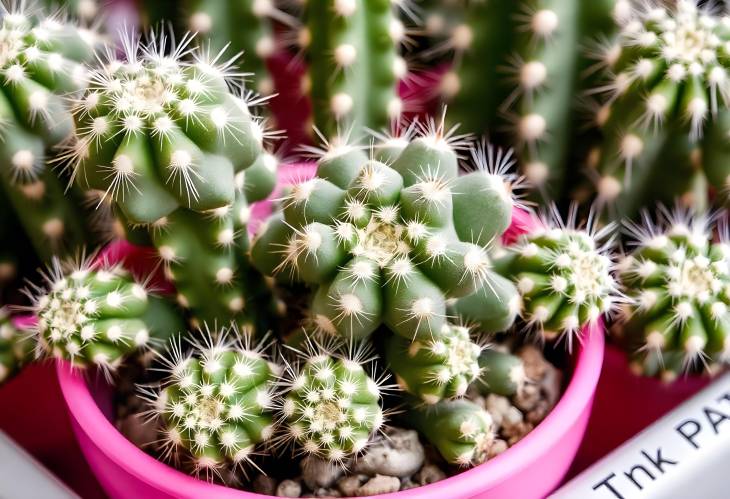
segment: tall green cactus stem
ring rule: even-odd
[[[55,253],[76,249],[85,243],[87,231],[82,222],[84,218],[77,204],[64,197],[64,184],[50,168],[51,150],[73,134],[73,120],[64,102],[65,95],[81,91],[86,83],[87,72],[83,64],[92,60],[96,37],[94,33],[52,18],[39,18],[20,9],[7,9],[1,6],[0,37],[0,70],[3,74],[0,90],[0,157],[4,166],[0,169],[0,188],[11,204],[39,256],[46,261]]]
[[[188,338],[191,348],[186,349],[179,337],[172,341],[168,350],[163,356],[167,369],[167,375],[158,391],[142,390],[153,408],[149,411],[160,418],[161,425],[163,457],[177,462],[182,458],[190,458],[195,473],[211,479],[222,476],[225,469],[244,468],[249,465],[257,446],[266,444],[273,436],[273,407],[275,380],[280,370],[260,349],[249,346],[250,339],[245,335],[240,339],[240,332],[224,329],[216,332],[201,331]]]
[[[600,156],[594,166],[599,199],[611,205],[618,216],[634,217],[647,200],[670,202],[691,190],[693,177],[704,176],[721,191],[727,190],[730,173],[730,150],[725,141],[730,129],[730,78],[728,74],[728,43],[730,39],[730,16],[711,7],[699,7],[694,1],[679,0],[674,8],[652,3],[630,10],[615,43],[607,45],[600,56],[609,80],[595,90],[606,94],[606,98],[595,119],[604,134]],[[694,198],[695,203],[705,203],[706,193],[700,193],[701,199]]]
[[[566,225],[555,218],[553,222],[545,220],[542,227],[520,237],[501,264],[506,274],[514,280],[523,300],[523,316],[529,325],[548,338],[566,335],[569,347],[585,325],[598,321],[602,316],[611,312],[621,297],[613,274],[614,264],[610,253],[611,239],[606,237],[615,229],[610,225],[596,232],[589,221],[587,228],[579,229],[573,224],[576,212],[572,212]]]
[[[284,442],[292,442],[299,453],[315,456],[337,464],[343,463],[345,459],[363,451],[377,432],[382,429],[385,418],[382,407],[381,389],[378,383],[371,378],[357,360],[320,353],[304,359],[302,364],[288,367],[284,382],[288,389],[281,403],[282,423],[285,432],[282,438]]]
[[[401,114],[403,105],[396,92],[398,81],[406,76],[406,64],[398,54],[398,47],[404,41],[405,31],[395,12],[397,2],[389,0],[328,0],[315,2],[305,2],[305,25],[298,36],[300,45],[305,52],[309,68],[307,90],[311,96],[315,125],[329,137],[352,127],[358,135],[365,127],[378,131],[387,126],[390,121]]]
[[[18,373],[22,366],[32,358],[32,342],[21,333],[12,323],[7,309],[0,307],[0,385]]]
[[[447,324],[443,328],[439,338],[411,341],[398,336],[392,336],[387,340],[386,359],[400,387],[428,404],[435,404],[441,400],[464,396],[468,387],[481,374],[478,360],[482,347],[471,340],[469,328]]]
[[[650,376],[660,376],[669,382],[683,372],[699,372],[705,367],[715,370],[722,364],[730,361],[730,273],[730,242],[726,228],[719,231],[720,235],[718,242],[713,242],[712,228],[707,219],[700,216],[692,218],[678,212],[670,215],[665,210],[660,216],[658,225],[653,224],[649,215],[645,215],[645,225],[628,224],[630,231],[636,238],[635,247],[620,263],[620,277],[631,300],[625,307],[625,322],[621,327],[634,357],[634,367],[637,372]]]
[[[435,405],[415,406],[408,410],[405,415],[406,420],[437,448],[442,457],[450,464],[466,467],[481,464],[487,460],[489,449],[494,439],[494,427],[491,415],[476,404],[467,400],[442,401]]]
[[[481,170],[457,178],[457,158],[446,138],[439,134],[421,136],[412,140],[390,166],[375,160],[363,160],[358,155],[326,157],[319,163],[317,178],[295,185],[284,202],[283,217],[274,217],[252,245],[252,261],[266,275],[291,275],[294,279],[317,287],[311,307],[312,319],[321,331],[348,339],[364,339],[383,323],[403,337],[425,339],[439,336],[446,321],[446,297],[467,295],[478,289],[491,275],[491,265],[484,246],[465,241],[487,242],[499,236],[510,223],[512,200],[509,195],[496,195],[484,190],[488,184],[506,194],[503,179]],[[480,218],[468,213],[475,205],[484,209]],[[473,178],[476,188],[467,188],[463,181]],[[451,191],[456,185],[465,187],[463,192]]]
[[[528,380],[526,375],[524,363],[520,357],[503,351],[490,348],[485,348],[479,356],[478,362],[480,369],[480,377],[474,384],[478,391],[485,395],[491,393],[506,397],[511,397],[521,392]]]
[[[31,310],[37,318],[37,324],[33,329],[37,356],[54,358],[70,362],[72,366],[79,368],[97,367],[108,375],[114,372],[126,356],[138,349],[152,346],[155,342],[163,341],[172,334],[180,330],[182,325],[176,312],[163,300],[152,295],[120,266],[79,264],[68,269],[55,258],[47,273],[43,274],[44,283],[40,285],[33,284],[25,291],[32,302]]]
[[[444,76],[440,88],[441,94],[449,104],[453,119],[462,124],[465,131],[480,134],[508,125],[513,131],[520,161],[527,178],[551,198],[559,197],[565,178],[565,165],[569,157],[575,121],[574,103],[579,81],[578,72],[582,64],[581,41],[586,34],[582,32],[584,19],[592,27],[601,25],[602,18],[610,20],[610,1],[604,0],[585,2],[578,0],[520,0],[512,1],[466,2],[464,22],[453,28],[445,45],[455,51],[455,65]],[[597,36],[594,30],[588,36]]]
[[[243,56],[239,65],[242,70],[248,73],[247,80],[252,88],[262,95],[271,95],[274,91],[273,83],[267,72],[266,60],[274,54],[276,47],[271,22],[271,18],[281,21],[290,22],[287,15],[276,9],[273,0],[239,0],[235,2],[228,0],[188,0],[183,2],[186,19],[186,28],[209,41],[212,49],[216,52],[228,47],[234,52],[242,52]]]

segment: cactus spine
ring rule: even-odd
[[[706,367],[714,370],[730,360],[730,273],[728,266],[730,259],[730,245],[726,225],[720,229],[718,242],[713,242],[713,226],[707,218],[700,216],[690,216],[680,211],[671,213],[664,209],[660,212],[658,225],[645,213],[645,225],[627,224],[636,239],[634,248],[620,263],[620,276],[631,302],[625,306],[625,322],[621,327],[627,346],[632,350],[636,372],[651,376],[658,375],[669,382],[683,372],[697,372]]]
[[[163,355],[168,372],[158,391],[142,390],[152,405],[151,413],[161,420],[163,455],[176,462],[183,458],[191,459],[195,474],[203,474],[210,479],[223,476],[223,469],[243,468],[250,463],[256,448],[270,440],[273,434],[273,388],[280,368],[270,361],[261,349],[249,347],[250,337],[235,330],[225,328],[217,331],[201,330],[187,339],[190,348],[185,348],[179,336],[171,341],[168,353]]]
[[[365,128],[380,130],[401,114],[403,105],[396,93],[398,81],[404,78],[406,73],[406,64],[398,54],[398,47],[404,41],[405,31],[396,14],[397,2],[389,0],[327,0],[316,2],[306,2],[304,15],[305,23],[298,36],[300,46],[304,49],[309,66],[309,71],[306,89],[311,96],[315,125],[329,137],[351,128],[360,133]]]

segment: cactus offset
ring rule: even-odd
[[[386,359],[400,387],[428,404],[434,404],[445,398],[461,397],[465,394],[469,385],[479,377],[481,371],[478,361],[482,347],[471,339],[469,328],[448,324],[443,327],[440,335],[434,339],[416,340],[412,342],[398,336],[388,337],[386,349]]]
[[[318,177],[295,186],[284,202],[283,217],[274,217],[254,242],[251,253],[254,265],[266,275],[289,274],[295,279],[318,287],[311,306],[313,320],[320,330],[349,339],[367,338],[382,322],[405,338],[430,338],[439,336],[446,321],[446,298],[454,296],[465,296],[480,288],[492,275],[490,261],[483,246],[503,233],[509,224],[513,202],[499,173],[479,170],[457,178],[457,156],[440,129],[411,140],[391,165],[359,156],[354,150],[344,149],[347,158],[325,154],[318,166]],[[470,211],[475,205],[484,210],[479,217]],[[455,194],[457,187],[464,190]]]
[[[494,423],[489,413],[473,402],[466,400],[454,400],[452,401],[442,401],[434,405],[416,406],[408,410],[405,416],[406,420],[437,448],[440,454],[448,463],[464,467],[480,464],[487,460],[490,447],[494,439]]]
[[[143,283],[138,282],[119,265],[108,265],[103,262],[92,264],[85,262],[74,265],[65,265],[55,258],[40,285],[33,284],[25,291],[32,302],[30,309],[37,318],[37,323],[32,329],[35,340],[36,355],[67,361],[75,368],[97,367],[108,375],[114,372],[127,356],[138,349],[151,347],[155,342],[162,341],[181,328],[181,324],[175,311],[163,300],[150,294]]]
[[[491,348],[484,348],[481,353],[478,360],[478,364],[481,371],[479,378],[474,384],[478,391],[485,395],[491,393],[506,397],[511,397],[521,392],[528,380],[525,371],[524,363],[520,357],[504,351]]]
[[[398,48],[405,38],[404,27],[396,15],[397,2],[389,0],[364,1],[360,0],[328,0],[316,2],[306,2],[304,15],[305,23],[298,36],[298,43],[304,51],[310,68],[305,89],[311,96],[315,125],[329,137],[352,127],[359,134],[365,128],[377,130],[386,126],[402,112],[403,104],[397,95],[397,82],[406,76],[406,64],[398,54]]]
[[[599,154],[595,154],[594,173],[599,199],[611,205],[612,215],[634,217],[646,202],[660,200],[668,203],[685,194],[692,194],[691,200],[698,206],[706,206],[708,182],[723,194],[728,188],[730,149],[725,142],[730,127],[728,62],[728,15],[718,7],[699,7],[695,1],[679,0],[673,8],[650,1],[626,11],[619,37],[597,54],[605,68],[607,80],[594,90],[605,94],[605,99],[594,118],[604,135]],[[667,175],[667,165],[672,165],[671,174]]]
[[[152,407],[149,412],[161,420],[163,456],[172,461],[189,460],[195,473],[211,479],[224,476],[223,471],[241,468],[244,472],[247,465],[252,465],[252,458],[257,448],[270,440],[273,434],[273,403],[275,380],[280,368],[270,361],[261,349],[249,347],[250,337],[235,330],[225,328],[217,331],[201,330],[187,339],[191,348],[185,348],[179,336],[171,342],[167,353],[162,355],[168,373],[159,390],[142,389]]]
[[[0,68],[4,75],[0,89],[0,136],[0,156],[4,164],[0,172],[0,188],[12,206],[39,256],[46,261],[55,253],[72,252],[85,244],[88,235],[78,197],[69,199],[64,197],[64,182],[52,170],[52,148],[69,139],[73,132],[73,121],[64,101],[66,95],[81,91],[86,83],[87,71],[82,64],[92,60],[97,37],[94,33],[53,17],[43,18],[22,10],[22,3],[16,8],[0,7],[0,37],[2,44],[0,51]]]
[[[364,450],[376,433],[382,430],[385,418],[382,407],[381,392],[382,387],[370,377],[362,365],[361,359],[345,357],[323,351],[300,355],[298,362],[288,366],[284,379],[286,391],[281,402],[282,423],[283,428],[282,443],[293,443],[298,453],[319,457],[338,464]]]
[[[730,242],[725,224],[719,232],[719,241],[713,242],[713,229],[709,219],[701,216],[690,216],[680,211],[661,210],[658,224],[653,223],[649,215],[645,214],[645,225],[628,224],[635,246],[620,264],[620,276],[631,302],[625,306],[625,323],[620,327],[635,358],[634,366],[637,371],[648,376],[658,375],[669,381],[683,372],[698,372],[706,368],[716,371],[719,366],[730,361],[730,272],[728,265],[730,258]]]

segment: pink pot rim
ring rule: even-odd
[[[591,402],[600,374],[605,345],[603,325],[597,324],[587,328],[584,333],[584,342],[578,354],[577,362],[569,384],[557,405],[539,425],[522,440],[506,452],[479,466],[439,482],[405,491],[377,496],[379,498],[397,497],[402,498],[424,498],[463,497],[480,490],[486,490],[521,470],[535,455],[548,448],[575,424],[577,420]],[[70,413],[80,428],[106,456],[127,472],[138,477],[146,477],[147,482],[172,494],[184,489],[189,497],[252,498],[262,498],[267,496],[211,484],[183,473],[145,453],[124,437],[104,415],[92,396],[83,373],[78,370],[72,370],[67,364],[58,363],[57,372],[61,389]]]

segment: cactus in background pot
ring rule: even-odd
[[[190,460],[194,473],[212,480],[216,477],[225,478],[227,470],[244,469],[251,464],[256,448],[269,441],[273,434],[273,406],[275,381],[280,371],[279,366],[271,362],[261,347],[252,346],[250,337],[232,328],[224,328],[212,331],[206,328],[186,337],[187,344],[178,336],[171,341],[167,353],[161,354],[167,375],[159,388],[142,387],[143,395],[152,407],[147,413],[160,420],[161,444],[163,456],[175,462]]]
[[[31,283],[25,292],[33,304],[26,308],[37,318],[37,323],[31,329],[35,342],[36,357],[51,358],[67,361],[75,368],[97,367],[108,376],[115,372],[126,356],[141,348],[148,348],[163,341],[181,329],[182,325],[177,312],[161,298],[152,295],[143,283],[136,280],[119,265],[109,265],[102,261],[91,263],[89,259],[76,264],[65,264],[54,258],[51,265],[43,275],[43,282],[39,284]]]
[[[18,329],[13,324],[9,312],[5,307],[0,307],[0,386],[14,376],[32,357],[32,341]]]
[[[64,100],[66,96],[82,91],[86,84],[87,71],[84,64],[93,60],[94,49],[99,41],[95,33],[55,17],[43,17],[40,13],[23,10],[24,2],[10,7],[2,6],[0,32],[0,69],[4,75],[0,87],[0,114],[1,126],[0,156],[4,163],[0,171],[0,191],[12,207],[40,258],[47,261],[56,253],[70,254],[88,242],[90,232],[84,223],[85,217],[80,206],[80,197],[72,190],[69,197],[64,196],[65,181],[52,171],[55,162],[54,149],[73,135],[73,120]]]
[[[305,54],[309,69],[304,91],[311,96],[315,124],[328,138],[352,128],[359,135],[366,128],[377,130],[384,128],[403,112],[403,104],[397,94],[397,83],[406,76],[407,69],[405,61],[398,55],[399,47],[405,40],[405,28],[397,16],[399,2],[392,0],[327,0],[304,3],[304,24],[298,35],[298,43]]]
[[[643,206],[659,201],[670,202],[685,194],[685,201],[699,207],[708,206],[707,191],[711,185],[723,196],[727,193],[730,164],[726,137],[730,129],[728,55],[730,17],[717,5],[698,6],[695,1],[679,0],[674,7],[648,2],[628,9],[618,38],[598,51],[599,63],[605,67],[606,80],[594,90],[605,96],[594,119],[604,135],[599,151],[591,157],[599,200],[609,204],[613,216],[635,217]]]
[[[283,214],[273,217],[254,242],[252,249],[253,264],[265,274],[288,276],[317,288],[311,306],[312,320],[321,331],[348,339],[364,339],[384,322],[395,333],[409,339],[427,339],[439,336],[446,321],[446,298],[468,295],[482,288],[492,275],[491,264],[484,246],[503,233],[510,222],[513,203],[501,172],[482,168],[458,177],[456,154],[440,127],[409,141],[390,166],[365,156],[355,149],[344,148],[341,155],[325,154],[319,163],[317,177],[294,186],[284,202]]]
[[[620,263],[620,276],[631,302],[624,307],[624,322],[616,327],[634,358],[633,368],[639,373],[672,381],[683,372],[700,372],[705,369],[715,372],[730,360],[730,243],[726,219],[720,225],[717,240],[713,240],[714,223],[710,217],[699,215],[691,215],[681,210],[661,209],[655,223],[648,213],[644,213],[644,224],[627,224],[633,238],[631,250]]]

